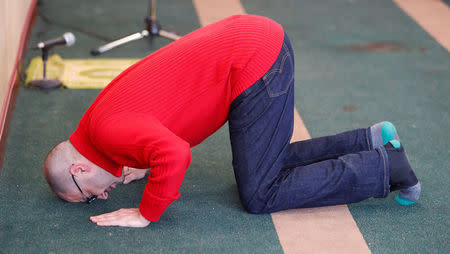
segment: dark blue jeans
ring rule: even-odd
[[[277,60],[268,72],[259,80],[235,99],[232,103],[229,115],[229,128],[232,148],[233,166],[241,200],[245,208],[252,213],[266,213],[295,208],[324,206],[357,202],[372,197],[386,197],[389,193],[389,175],[387,154],[383,147],[371,148],[370,128],[350,131],[331,136],[316,138],[290,144],[293,128],[294,100],[294,57],[289,39],[286,34],[283,45]]]

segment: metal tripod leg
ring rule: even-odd
[[[177,40],[182,37],[175,34],[161,29],[159,24],[156,18],[156,11],[155,0],[150,0],[150,6],[149,4],[150,13],[149,17],[145,19],[147,24],[147,29],[137,33],[135,33],[125,37],[109,43],[92,50],[91,51],[91,55],[98,55],[110,50],[114,48],[132,41],[138,40],[147,37],[160,36],[169,39],[173,40]]]
[[[114,48],[132,41],[138,40],[143,38],[149,36],[149,31],[145,30],[141,31],[143,32],[133,34],[101,46],[96,49],[91,50],[91,54],[94,55],[98,55],[110,50]]]

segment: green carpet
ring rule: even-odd
[[[413,165],[423,185],[423,195],[418,204],[411,207],[399,207],[393,200],[395,196],[391,194],[388,199],[371,199],[349,207],[372,253],[450,253],[449,234],[448,170],[449,132],[450,59],[448,53],[391,1],[349,0],[277,0],[241,0],[248,13],[268,16],[283,24],[291,39],[296,55],[296,105],[311,135],[315,137],[370,125],[381,120],[390,120],[396,124]],[[182,197],[169,208],[159,222],[142,229],[96,227],[88,221],[90,215],[108,212],[123,207],[137,207],[145,180],[113,190],[108,201],[97,201],[90,206],[59,201],[50,191],[41,173],[42,162],[51,147],[68,136],[75,128],[82,114],[98,94],[99,90],[63,90],[43,92],[21,88],[14,114],[4,162],[0,177],[0,252],[9,253],[238,253],[283,253],[269,215],[258,216],[247,214],[240,205],[231,166],[231,158],[227,130],[223,128],[204,143],[193,150],[193,160],[181,190]],[[30,43],[59,36],[66,31],[73,31],[78,41],[72,48],[56,48],[55,52],[66,58],[88,58],[90,49],[111,40],[142,30],[147,1],[105,1],[68,1],[46,0],[40,10],[47,18],[37,18]],[[200,26],[191,1],[158,0],[159,18],[165,29],[185,34]],[[140,58],[169,42],[165,39],[156,38],[151,44],[146,40],[137,41],[100,56],[106,58]],[[27,61],[40,53],[29,51]]]

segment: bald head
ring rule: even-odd
[[[107,199],[108,195],[107,193],[118,184],[122,183],[124,179],[123,176],[117,177],[105,170],[99,167],[90,161],[77,151],[70,141],[64,141],[53,148],[48,154],[44,163],[43,170],[46,179],[54,193],[62,199],[71,202],[81,202],[85,201],[86,197],[96,196],[100,199]],[[81,189],[78,189],[73,180],[72,175],[76,178]]]
[[[70,166],[75,163],[78,152],[76,150],[69,141],[64,141],[53,148],[48,154],[44,163],[43,169],[45,177],[49,185],[54,192],[61,198],[68,201],[67,197],[78,190],[74,188],[76,188],[72,182],[71,175],[69,171]]]

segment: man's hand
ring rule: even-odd
[[[111,226],[132,227],[145,227],[149,225],[150,221],[144,218],[140,213],[138,208],[123,208],[113,212],[90,217],[91,221],[99,226]]]
[[[148,169],[139,169],[126,166],[123,167],[124,173],[124,180],[123,184],[127,184],[131,182],[132,181],[141,179],[145,177],[147,170]]]

